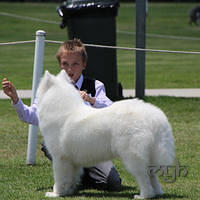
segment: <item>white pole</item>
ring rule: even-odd
[[[44,48],[45,40],[45,32],[41,30],[38,30],[36,33],[35,53],[34,58],[34,68],[33,73],[32,92],[31,105],[33,104],[40,79],[42,75],[43,69]],[[38,127],[33,125],[29,125],[28,142],[27,153],[27,157],[26,164],[29,165],[34,165],[35,163],[36,155],[37,137]]]

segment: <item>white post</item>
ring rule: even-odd
[[[45,32],[41,30],[38,30],[36,33],[35,53],[34,58],[34,66],[33,75],[32,88],[32,92],[31,105],[33,104],[40,79],[42,75],[43,69],[44,48],[45,40]],[[29,165],[34,165],[35,163],[36,154],[37,138],[38,127],[33,125],[29,125],[28,142],[27,153],[27,157],[26,164]]]

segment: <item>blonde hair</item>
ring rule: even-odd
[[[69,40],[63,43],[60,47],[57,52],[56,57],[58,60],[60,64],[61,58],[62,56],[66,54],[73,53],[79,53],[81,55],[82,59],[83,62],[87,62],[87,53],[84,45],[81,41],[80,39],[76,39],[76,38],[72,40]]]

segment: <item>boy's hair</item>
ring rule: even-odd
[[[61,58],[64,54],[75,53],[80,53],[81,57],[82,57],[82,61],[85,62],[87,61],[87,53],[84,45],[81,41],[80,39],[76,39],[76,38],[72,40],[69,40],[63,43],[60,47],[57,52],[56,57],[58,60],[60,64]]]

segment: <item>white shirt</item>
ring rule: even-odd
[[[18,115],[19,119],[25,122],[30,124],[37,125],[39,124],[37,113],[37,99],[35,99],[33,104],[30,106],[25,105],[20,98],[19,101],[18,100],[17,104],[13,104],[13,106],[15,109]],[[112,104],[112,102],[106,95],[105,88],[103,83],[97,80],[95,80],[95,88],[96,92],[95,96],[96,100],[93,106],[93,107],[97,108],[101,108],[106,107]],[[83,82],[83,76],[82,73],[79,79],[75,84],[78,87],[79,91],[81,87]],[[91,106],[89,102],[86,102],[86,104]],[[89,95],[91,95],[90,93]]]

